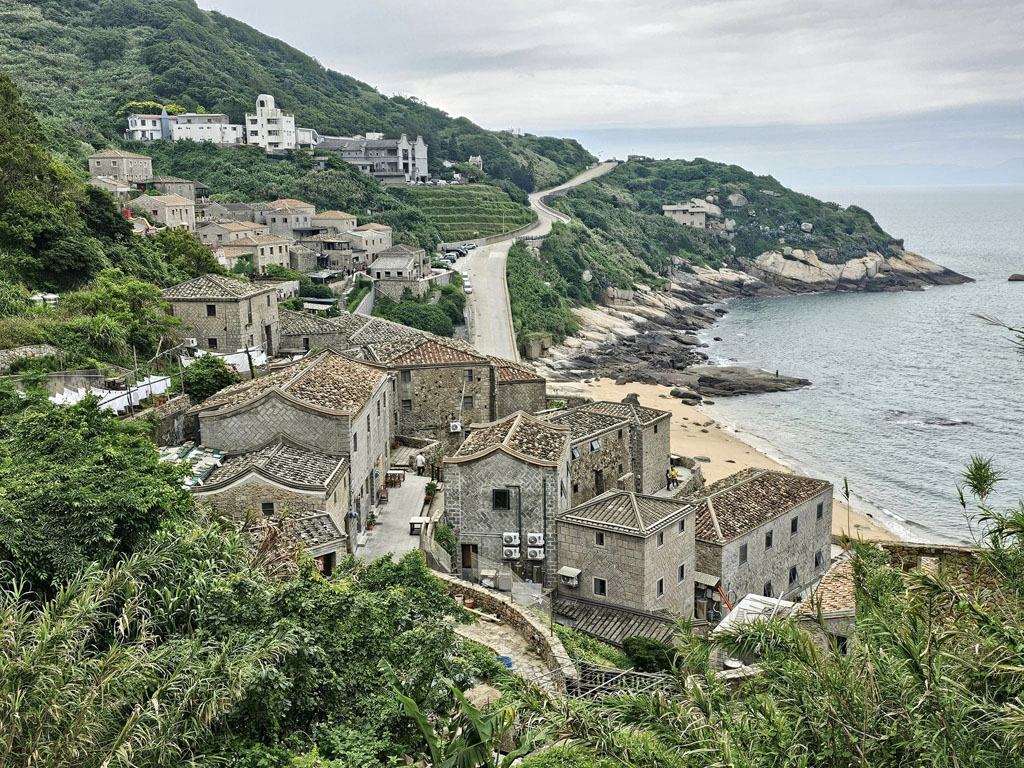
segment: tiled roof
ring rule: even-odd
[[[89,159],[100,158],[116,158],[139,159],[148,159],[150,157],[143,155],[115,149],[113,150],[108,150],[98,153],[89,156]]]
[[[248,222],[242,222],[231,220],[219,222],[210,222],[200,226],[201,228],[214,227],[220,227],[230,231],[234,231],[238,232],[264,228],[264,225],[260,225]]]
[[[377,270],[384,269],[411,269],[415,267],[417,260],[413,254],[389,254],[385,255],[383,251],[371,264],[371,269]]]
[[[626,534],[647,537],[693,511],[693,506],[678,500],[642,495],[622,490],[612,490],[569,510],[559,517],[560,521],[586,525]]]
[[[494,449],[501,449],[519,458],[543,464],[553,464],[558,462],[568,447],[569,435],[568,428],[550,425],[520,410],[503,419],[485,424],[471,424],[469,435],[453,456],[445,461],[457,461],[475,458]]]
[[[621,427],[629,425],[629,419],[625,417],[593,412],[582,408],[575,408],[544,415],[545,421],[570,427],[574,442],[596,434],[604,432],[617,426]]]
[[[220,275],[206,274],[189,280],[163,290],[163,297],[168,300],[183,299],[238,299],[259,295],[274,290],[273,286],[262,286],[246,281]]]
[[[307,313],[281,309],[279,313],[280,323],[280,332],[282,336],[289,335],[297,335],[335,333],[342,334],[343,328],[331,319]]]
[[[320,233],[313,235],[305,236],[299,239],[302,242],[307,242],[311,241],[318,242],[347,242],[345,235],[347,233]]]
[[[286,485],[310,487],[327,492],[332,489],[347,467],[348,459],[342,455],[325,453],[290,442],[278,440],[257,450],[228,456],[205,479],[202,485],[193,490],[212,490],[211,486],[220,486],[228,484],[252,471]]]
[[[287,198],[285,199],[278,199],[265,204],[269,207],[275,209],[302,207],[315,207],[311,204],[300,200]]]
[[[856,607],[854,571],[852,561],[844,559],[837,561],[825,575],[812,593],[798,608],[797,613],[815,615],[821,610],[822,614],[841,612],[853,612]]]
[[[725,543],[753,530],[783,514],[791,509],[831,488],[831,484],[827,481],[770,470],[748,469],[719,481],[707,488],[697,501],[696,537],[707,542]]]
[[[377,230],[383,231],[385,230],[389,231],[393,228],[387,225],[375,222],[371,222],[355,227],[356,231]]]
[[[517,381],[541,381],[545,380],[530,366],[497,357],[491,356],[489,358],[496,367],[497,379],[499,383]]]
[[[560,595],[555,601],[554,612],[571,620],[573,629],[620,647],[626,638],[640,636],[671,644],[675,638],[678,630],[675,618],[564,597]]]
[[[289,515],[282,521],[273,520],[253,527],[253,532],[258,533],[269,526],[282,525],[282,534],[296,546],[301,546],[307,549],[314,550],[334,544],[339,549],[347,537],[345,533],[339,530],[327,512],[315,511]]]
[[[217,393],[195,409],[205,412],[239,405],[256,400],[275,389],[311,406],[342,413],[355,413],[363,407],[378,386],[388,377],[382,368],[328,350],[272,371],[269,375],[231,386]]]
[[[271,235],[250,235],[250,236],[239,238],[224,244],[229,247],[237,247],[250,245],[267,244],[274,243],[272,244],[289,243],[288,239],[283,237]]]
[[[405,256],[410,256],[424,253],[424,249],[414,247],[404,244],[397,244],[379,252],[378,256],[394,256],[398,255]]]
[[[160,195],[146,195],[144,194],[129,201],[129,205],[138,203],[146,199],[156,201],[166,205],[194,205],[194,202],[176,194]]]
[[[347,213],[336,210],[330,210],[315,214],[314,218],[321,219],[321,218],[340,219],[355,219],[356,217],[352,214]]]
[[[193,181],[173,176],[165,175],[158,175],[140,180],[138,183],[171,183],[196,184]]]
[[[596,413],[602,413],[631,419],[640,426],[647,426],[663,418],[670,416],[670,412],[656,409],[627,402],[598,401],[580,406],[581,409],[586,409]]]
[[[456,363],[475,363],[486,362],[486,358],[478,354],[469,352],[450,344],[437,340],[427,338],[408,350],[388,361],[389,366],[436,365],[440,365]]]

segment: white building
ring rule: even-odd
[[[124,135],[126,139],[139,141],[170,140],[172,136],[172,127],[175,117],[168,114],[165,108],[160,114],[129,114],[128,119],[128,127]]]
[[[411,142],[405,133],[397,139],[385,139],[382,133],[368,133],[364,136],[346,137],[323,136],[316,146],[317,150],[332,151],[347,162],[356,166],[366,173],[373,176],[385,184],[404,184],[417,181],[424,181],[429,178],[428,161],[428,147],[421,135]]]
[[[171,127],[171,140],[178,141],[187,139],[199,142],[207,142],[223,145],[241,144],[244,140],[244,126],[237,124],[232,124],[226,114],[208,114],[186,113],[172,118]]]
[[[257,99],[255,113],[246,113],[245,131],[247,143],[263,147],[267,152],[291,149],[297,147],[294,115],[286,113],[276,107],[274,96],[267,94],[260,94]]]

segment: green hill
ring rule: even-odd
[[[279,106],[295,114],[297,123],[326,134],[345,135],[374,131],[423,135],[430,147],[431,171],[439,171],[443,160],[464,161],[471,155],[481,155],[489,177],[512,180],[528,191],[562,181],[595,159],[574,140],[511,135],[484,130],[464,117],[454,118],[411,97],[386,97],[371,86],[321,66],[315,59],[232,18],[199,9],[192,0],[0,0],[0,69],[10,73],[38,112],[54,148],[77,160],[84,152],[83,143],[97,148],[118,140],[125,121],[115,113],[129,101],[150,101],[227,114],[240,123],[260,92],[275,94]]]
[[[408,200],[417,208],[437,227],[445,241],[454,241],[488,236],[516,229],[534,220],[536,216],[532,210],[511,198],[506,192],[489,185],[472,184],[458,187],[411,187],[402,191],[402,197]]]

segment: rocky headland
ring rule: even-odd
[[[707,398],[795,389],[812,383],[807,380],[739,366],[711,367],[697,332],[713,325],[726,311],[721,302],[738,297],[832,291],[881,291],[920,290],[933,286],[971,282],[968,278],[909,251],[894,249],[890,254],[867,253],[865,257],[834,264],[813,251],[787,248],[742,261],[742,269],[685,268],[681,262],[670,274],[666,283],[656,288],[637,285],[632,291],[610,290],[600,307],[574,309],[581,330],[534,362],[545,376],[558,382],[608,376],[622,384],[633,382],[671,386],[673,395],[693,404]]]

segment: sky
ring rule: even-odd
[[[604,158],[634,153],[663,157],[703,157],[735,163],[792,183],[897,184],[1024,183],[1024,0],[861,0],[842,2],[828,0],[520,0],[510,3],[487,0],[376,0],[360,3],[341,0],[199,0],[199,5],[235,17],[312,55],[324,65],[374,85],[383,93],[415,96],[456,116],[461,114],[486,127],[575,137]]]

